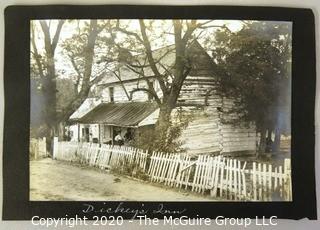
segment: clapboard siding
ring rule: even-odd
[[[109,87],[105,87],[102,91],[101,93],[102,97],[105,102],[110,102],[110,95],[109,91],[110,87],[113,87],[114,95],[114,101],[115,103],[120,102],[128,102],[129,100],[128,96],[127,96],[125,91],[124,86],[129,96],[132,91],[133,90],[139,88],[146,88],[148,87],[146,81],[142,80],[139,81],[129,82],[123,84],[124,88],[119,82],[119,84],[115,84]],[[132,94],[132,101],[138,101],[142,102],[144,101],[148,101],[149,99],[148,93],[147,93],[143,91],[137,91]],[[161,92],[158,92],[158,95],[161,96]]]
[[[238,124],[237,119],[240,115],[234,112],[229,114],[223,113],[223,120],[228,121],[235,124],[222,123],[222,139],[223,137],[222,144],[222,152],[245,151],[255,151],[257,143],[257,137],[255,127],[255,125],[251,124],[248,127],[243,124]],[[231,112],[234,107],[236,106],[233,99],[228,98],[224,97],[222,100],[222,109],[226,112]],[[236,122],[233,120],[236,119]]]
[[[220,123],[218,111],[214,108],[210,108],[210,110],[208,106],[202,110],[198,111],[196,110],[192,112],[192,116],[191,120],[185,130],[184,129],[180,138],[183,143],[183,148],[190,154],[211,153],[221,152],[221,138],[219,130],[220,128],[219,121]]]

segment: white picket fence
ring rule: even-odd
[[[252,162],[248,167],[249,163],[230,158],[219,156],[200,155],[192,158],[191,156],[184,154],[174,154],[153,152],[149,157],[146,151],[130,147],[121,146],[102,145],[91,143],[65,142],[59,142],[55,138],[54,145],[54,159],[80,162],[80,163],[95,167],[116,169],[120,173],[130,173],[131,176],[135,176],[134,172],[138,170],[146,175],[151,182],[164,184],[164,185],[207,195],[225,200],[268,201],[274,200],[279,201],[283,200],[288,201],[292,201],[291,174],[291,166],[290,159],[285,159],[283,166],[274,166],[270,164]]]
[[[68,142],[58,142],[56,138],[54,140],[54,152],[53,157],[54,159],[75,162],[95,167],[98,167],[102,169],[107,168],[119,169],[119,171],[123,170],[127,168],[135,172],[135,170],[140,170],[144,172],[146,168],[147,158],[147,152],[142,150],[130,147],[122,146],[101,145],[94,143]]]
[[[29,151],[30,159],[36,160],[40,158],[42,158],[48,156],[46,148],[46,138],[44,137],[42,138],[35,139],[37,138],[31,138],[30,140]]]
[[[219,197],[230,200],[247,200],[251,201],[292,200],[291,177],[291,167],[290,159],[285,159],[284,166],[275,167],[270,164],[252,162],[252,169],[247,169],[247,162],[242,162],[235,159],[218,156],[199,155],[195,160],[186,155],[157,153],[153,153],[151,157],[151,161],[148,173],[152,182],[161,183],[173,187],[188,189],[196,193],[208,194],[213,197]]]

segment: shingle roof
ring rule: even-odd
[[[70,117],[70,121],[76,121],[85,115],[101,103],[101,100],[97,100],[96,98],[87,98],[81,105]]]
[[[187,54],[192,64],[192,69],[189,75],[193,76],[205,74],[213,74],[217,75],[218,66],[214,63],[212,59],[197,40],[194,40],[188,48],[187,50]],[[175,60],[175,45],[170,45],[157,49],[152,52],[153,57],[157,65],[159,72],[162,73],[166,71],[162,66],[168,67],[173,65]],[[126,65],[119,66],[119,70],[121,73],[121,81],[136,80],[140,79],[141,76],[127,67]],[[105,85],[112,84],[120,82],[118,77],[114,75],[113,71],[105,71],[105,75],[97,85]],[[143,72],[146,77],[150,77],[155,76],[150,66],[147,66],[148,62],[144,63],[144,61],[140,58],[146,58],[146,56],[141,54],[134,56],[142,63],[148,67],[143,68]]]
[[[135,127],[144,119],[157,109],[158,107],[156,103],[148,102],[128,102],[126,103],[104,103],[99,105],[84,116],[76,121],[80,123],[91,124],[105,124],[124,127]]]

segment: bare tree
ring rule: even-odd
[[[59,20],[53,36],[50,34],[51,23],[48,24],[45,20],[39,21],[40,25],[43,34],[44,48],[45,52],[42,56],[38,51],[37,44],[35,36],[35,32],[34,23],[36,22],[31,23],[31,42],[33,53],[32,57],[34,58],[37,68],[37,72],[39,75],[41,82],[41,87],[42,91],[45,101],[46,108],[44,109],[45,115],[46,131],[45,131],[49,145],[50,147],[50,140],[54,133],[56,129],[56,78],[55,63],[54,59],[55,55],[55,51],[57,46],[62,28],[66,20]]]
[[[156,126],[156,132],[159,136],[160,141],[166,140],[168,136],[168,130],[170,123],[170,116],[173,109],[177,106],[177,102],[183,83],[190,72],[192,68],[192,61],[188,54],[188,47],[197,37],[194,32],[198,29],[207,29],[206,25],[212,21],[207,21],[200,23],[195,20],[173,20],[171,21],[173,29],[172,35],[174,36],[174,44],[171,50],[168,47],[168,52],[164,52],[162,55],[155,57],[151,44],[152,25],[147,26],[144,20],[139,20],[140,31],[133,31],[121,26],[119,20],[118,20],[114,26],[110,28],[111,37],[115,46],[118,47],[119,56],[122,56],[121,61],[126,62],[126,66],[140,76],[140,78],[146,81],[148,87],[137,88],[132,91],[130,95],[135,92],[140,91],[144,91],[151,95],[157,103],[160,109],[159,117]],[[153,74],[153,78],[157,79],[162,92],[162,99],[158,96],[150,79],[142,69],[150,68]],[[143,63],[127,55],[127,59],[123,58],[123,51],[132,49],[134,51],[140,50],[143,54],[141,60],[147,60]],[[117,43],[115,39],[115,33],[120,33],[123,35],[127,36],[127,40],[130,45],[126,47],[122,44]],[[161,62],[161,60],[172,54],[174,53],[173,63],[167,65]],[[169,33],[164,30],[163,34]]]
[[[92,70],[94,62],[95,48],[98,35],[102,30],[104,26],[99,26],[97,20],[90,20],[89,26],[84,32],[84,34],[76,35],[69,40],[65,42],[63,46],[66,50],[70,59],[70,61],[74,69],[77,74],[77,78],[75,82],[75,96],[73,100],[72,100],[58,117],[57,122],[67,121],[70,116],[74,113],[85,100],[88,96],[91,88],[93,84],[97,82],[97,79],[100,79],[100,76],[92,77]],[[74,47],[75,44],[79,50]],[[85,37],[85,39],[82,38]]]

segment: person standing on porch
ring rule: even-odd
[[[123,145],[124,142],[122,136],[121,137],[121,132],[117,132],[119,133],[115,136],[115,139],[114,139],[119,146]]]
[[[124,136],[124,141],[130,143],[132,141],[133,137],[133,135],[130,128],[128,128],[127,131]]]

